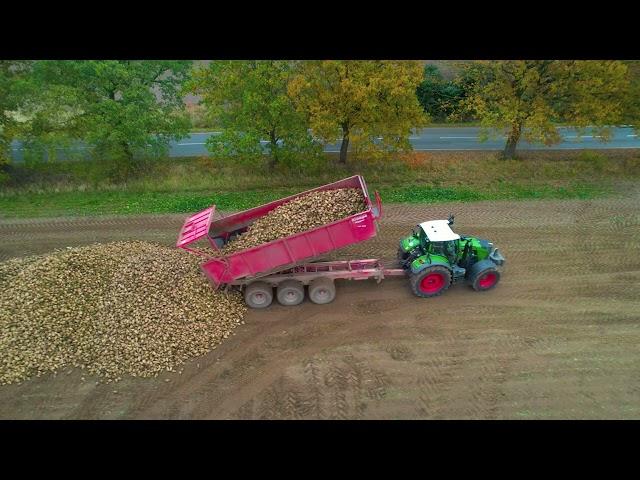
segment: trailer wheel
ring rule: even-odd
[[[334,281],[328,278],[318,278],[310,282],[308,292],[309,298],[313,303],[320,304],[326,304],[331,302],[335,299],[336,291]]]
[[[450,287],[452,278],[450,270],[443,266],[438,265],[426,268],[417,274],[412,274],[410,278],[410,282],[413,293],[420,297],[431,297],[440,295]]]
[[[273,290],[272,286],[265,282],[258,281],[250,284],[246,287],[244,295],[245,303],[252,308],[266,308],[272,303],[273,297]]]
[[[291,306],[300,304],[304,299],[304,286],[301,282],[294,280],[286,280],[279,284],[277,288],[277,298],[279,303],[286,306]]]

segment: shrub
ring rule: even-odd
[[[601,154],[597,152],[591,151],[583,151],[577,156],[577,160],[588,164],[597,172],[603,172],[607,164],[607,158]]]

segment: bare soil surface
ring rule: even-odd
[[[501,283],[491,291],[479,293],[464,285],[455,285],[441,297],[424,300],[411,295],[406,279],[338,283],[338,296],[331,305],[316,305],[307,301],[293,308],[274,304],[266,310],[251,310],[235,335],[209,354],[187,363],[182,374],[167,373],[153,379],[127,378],[115,384],[96,384],[96,379],[77,371],[67,371],[0,388],[0,418],[93,419],[259,419],[509,419],[640,418],[640,191],[620,197],[596,200],[489,202],[424,205],[386,205],[378,237],[342,251],[335,258],[394,258],[398,240],[420,221],[456,215],[455,231],[487,238],[500,247],[507,260]],[[159,216],[0,220],[0,259],[49,251],[55,248],[115,240],[150,240],[173,245],[185,215]]]

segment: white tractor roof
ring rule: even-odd
[[[457,240],[461,237],[452,231],[447,220],[434,220],[419,224],[427,236],[429,240],[434,242],[443,241]]]

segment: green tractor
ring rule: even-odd
[[[455,218],[451,214],[448,220],[437,220],[421,223],[414,228],[412,235],[402,239],[399,246],[398,257],[400,264],[410,277],[411,288],[415,295],[422,297],[432,297],[442,294],[453,282],[467,282],[477,291],[486,291],[496,286],[500,279],[500,268],[506,260],[491,242],[474,237],[458,235],[451,230]]]

